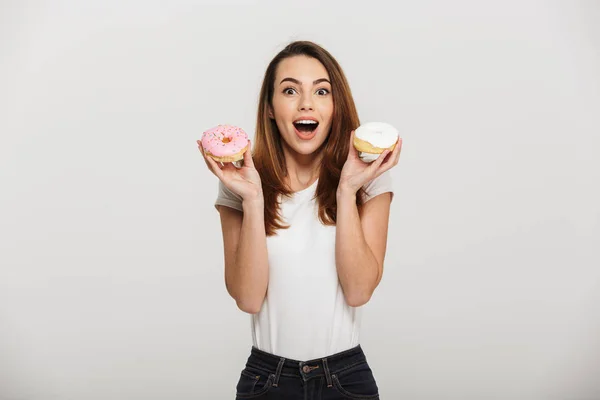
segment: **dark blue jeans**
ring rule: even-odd
[[[360,345],[351,349],[322,358],[303,362],[274,355],[260,350],[253,346],[245,367],[242,371],[236,389],[236,400],[248,399],[291,400],[328,400],[349,399],[372,400],[379,399],[378,388],[371,369]]]

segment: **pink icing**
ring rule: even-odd
[[[219,157],[228,156],[238,153],[248,145],[248,137],[245,131],[241,128],[230,125],[219,125],[204,132],[201,141],[203,148],[212,154]]]

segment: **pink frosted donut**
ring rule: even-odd
[[[204,132],[201,141],[202,147],[206,155],[211,157],[215,160],[221,162],[234,162],[243,159],[243,154],[248,148],[249,141],[246,132],[241,128],[230,125],[219,125]]]

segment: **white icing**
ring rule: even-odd
[[[368,142],[375,147],[384,148],[388,148],[397,142],[399,135],[398,130],[389,124],[381,122],[371,122],[360,125],[355,131],[355,137]]]

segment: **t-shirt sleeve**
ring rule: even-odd
[[[393,183],[391,175],[390,170],[389,169],[362,187],[366,190],[366,194],[363,198],[364,203],[380,194],[388,192],[392,193],[391,194],[392,201],[394,196],[393,189]]]
[[[242,202],[243,198],[230,190],[218,179],[218,194],[214,206],[218,211],[218,205],[223,205],[243,212]]]

